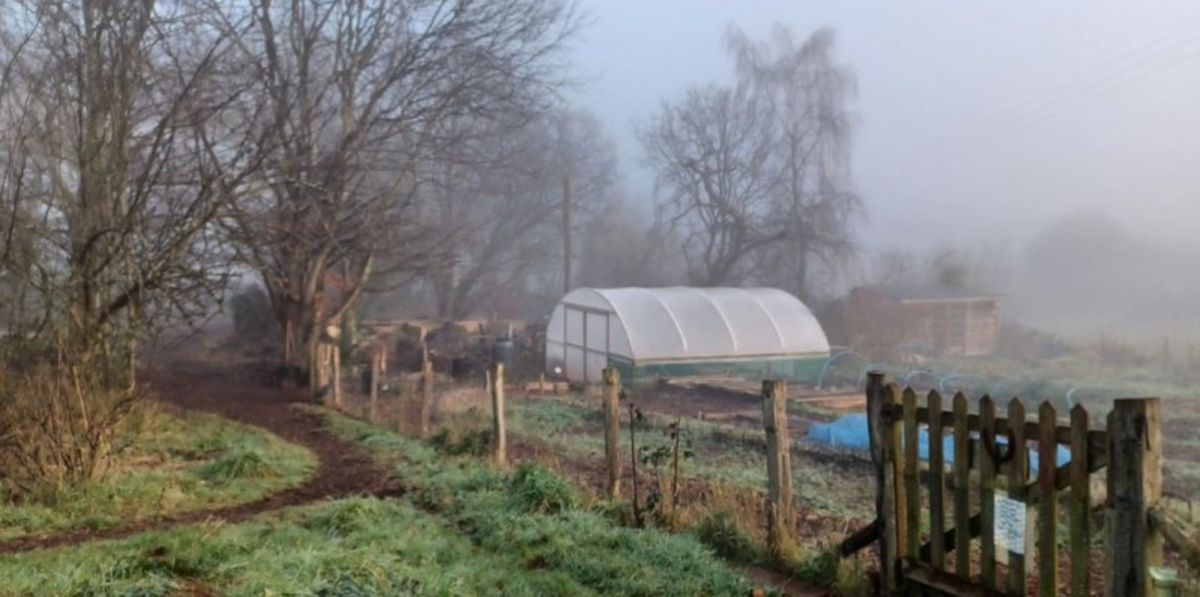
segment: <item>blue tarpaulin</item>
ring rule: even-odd
[[[828,423],[815,423],[809,429],[803,441],[821,446],[854,451],[869,452],[869,432],[866,414],[851,414]],[[927,461],[929,458],[929,437],[927,428],[923,425],[919,431],[918,449],[919,459]],[[943,452],[945,464],[952,464],[954,457],[954,436],[945,436],[943,440]],[[1066,465],[1070,460],[1070,451],[1061,445],[1057,445],[1056,458],[1058,466]],[[1038,461],[1037,450],[1029,449],[1030,471],[1035,474],[1038,470]],[[997,443],[1006,445],[1006,437],[997,437]]]

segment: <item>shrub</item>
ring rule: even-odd
[[[718,554],[725,558],[741,562],[753,562],[760,559],[760,554],[751,537],[728,512],[721,511],[713,513],[702,519],[695,529],[695,533],[702,543],[713,549]]]
[[[422,593],[422,587],[420,582],[414,579],[400,579],[391,574],[373,574],[362,570],[352,572],[340,572],[334,579],[323,584],[315,589],[314,594],[319,597],[373,597],[379,595],[416,595]]]
[[[837,578],[833,588],[838,595],[858,597],[859,596],[866,597],[872,594],[872,586],[866,570],[859,558],[841,559],[838,566]]]
[[[265,479],[278,477],[280,472],[256,450],[240,449],[226,455],[200,470],[200,476],[206,480],[220,483],[240,479]]]
[[[303,526],[311,530],[321,531],[330,535],[345,536],[366,531],[383,520],[395,515],[395,507],[376,498],[350,498],[336,502],[329,508],[320,512],[304,522]]]
[[[632,506],[629,502],[621,500],[613,500],[609,501],[600,501],[592,505],[591,510],[613,524],[628,527],[636,526],[636,522],[632,508]]]
[[[814,553],[810,553],[799,565],[797,573],[800,578],[818,585],[828,587],[834,586],[838,581],[840,557],[836,551],[831,549],[823,549]]]
[[[449,455],[461,455],[484,456],[490,452],[493,439],[492,429],[484,428],[464,429],[443,427],[431,438],[431,442],[443,453]]]
[[[519,466],[510,484],[510,493],[520,508],[526,512],[545,514],[556,513],[574,508],[577,503],[577,498],[573,489],[565,480],[551,472],[535,464],[526,462]]]
[[[140,397],[128,384],[122,386],[114,373],[102,367],[90,368],[37,366],[26,372],[5,372],[0,375],[0,439],[0,480],[5,493],[15,497],[37,494],[53,494],[100,478],[107,470],[120,424]]]

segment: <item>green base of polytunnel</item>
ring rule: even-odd
[[[814,386],[822,367],[829,357],[821,355],[806,357],[662,362],[636,365],[617,357],[610,357],[609,365],[619,370],[624,386],[643,386],[655,383],[660,379],[678,379],[692,377],[723,375],[753,380],[772,379],[781,379]]]

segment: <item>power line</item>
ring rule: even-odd
[[[1128,89],[1134,84],[1186,62],[1190,59],[1200,55],[1200,46],[1169,61],[1159,64],[1154,68],[1149,68],[1131,72],[1131,77],[1109,81],[1109,85],[1102,86],[1096,85],[1085,91],[1096,91],[1089,96],[1094,99],[1100,99],[1108,97],[1117,92]],[[1023,126],[1019,126],[1014,132],[1021,132],[1053,120],[1062,113],[1061,109],[1053,109],[1033,114],[1023,122]]]
[[[1154,47],[1177,37],[1181,32],[1176,32],[1153,39],[1117,56],[1101,65],[1071,79],[1058,83],[1043,91],[980,121],[980,125],[987,126],[998,123],[1008,122],[1009,118],[1030,108],[1036,108],[1038,103],[1062,94],[1087,83],[1098,75],[1103,77],[1107,71],[1120,68],[1123,63]],[[1200,38],[1200,36],[1194,36],[1183,40],[1183,44]]]
[[[1045,92],[987,119],[988,124],[975,129],[977,133],[985,133],[998,127],[1010,127],[1014,119],[1025,121],[1038,120],[1048,112],[1052,112],[1073,101],[1082,94],[1104,87],[1108,83],[1145,70],[1164,58],[1170,58],[1178,50],[1200,41],[1200,35],[1193,35],[1162,46],[1146,55],[1138,57],[1147,50],[1174,36],[1169,35],[1145,44],[1123,54],[1086,74],[1057,85]]]
[[[953,135],[957,137],[1005,139],[1050,121],[1067,109],[1107,96],[1132,84],[1182,63],[1200,53],[1200,46],[1178,55],[1178,50],[1200,41],[1200,34],[1179,38],[1176,32],[1137,46],[1087,73],[1056,85],[1045,92],[1017,104],[1025,113],[1017,107],[1011,107],[986,120],[990,123]],[[930,142],[927,147],[937,146],[947,139],[944,134],[940,139]],[[1001,114],[1011,115],[1002,119]]]

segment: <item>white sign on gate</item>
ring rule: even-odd
[[[1026,506],[1023,502],[999,495],[994,495],[994,531],[995,543],[998,550],[1024,555],[1026,539],[1025,535],[1026,527]]]

